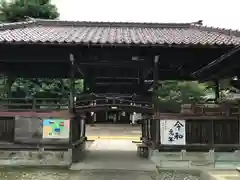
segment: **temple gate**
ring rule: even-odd
[[[31,19],[30,21],[2,25],[0,31],[0,42],[1,46],[0,61],[0,71],[8,80],[8,97],[1,98],[0,111],[2,133],[1,140],[5,141],[0,148],[5,149],[39,149],[40,146],[46,150],[72,149],[72,162],[79,162],[84,157],[85,143],[87,139],[85,135],[86,121],[93,122],[91,113],[102,111],[121,111],[142,114],[142,146],[139,146],[139,151],[143,151],[144,155],[149,155],[149,150],[168,151],[234,151],[239,149],[240,140],[239,125],[239,110],[238,105],[219,104],[219,79],[229,77],[238,76],[238,62],[240,45],[239,32],[203,27],[200,22],[192,23],[167,23],[163,24],[145,23],[119,23],[77,22],[38,20]],[[213,107],[201,104],[182,105],[182,112],[170,113],[163,112],[156,104],[157,98],[156,92],[159,87],[158,80],[211,81],[215,82],[216,98]],[[30,79],[37,78],[66,78],[70,80],[70,90],[69,97],[55,98],[14,98],[10,97],[11,86],[16,78],[26,78]],[[41,139],[29,142],[25,139],[17,142],[14,137],[15,121],[12,121],[16,117],[34,118],[50,124],[57,119],[60,127],[69,123],[70,138],[60,143],[46,142]],[[84,79],[83,91],[80,95],[76,93],[75,83],[76,79]],[[7,124],[12,128],[5,128]],[[238,82],[234,85],[238,87]],[[59,126],[58,131],[62,131]]]

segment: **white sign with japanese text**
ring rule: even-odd
[[[186,141],[185,120],[160,120],[160,128],[161,140],[161,144],[166,145],[185,145],[186,143]]]

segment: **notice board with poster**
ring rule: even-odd
[[[61,119],[43,119],[43,139],[67,139],[69,138],[70,130],[70,122],[69,120]]]
[[[160,126],[161,140],[161,144],[166,145],[186,145],[186,124],[185,120],[160,120]]]

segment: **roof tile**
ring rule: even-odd
[[[0,43],[10,42],[33,43],[68,43],[91,44],[129,44],[152,45],[162,45],[167,44],[171,45],[176,44],[194,45],[198,44],[205,45],[240,45],[240,33],[235,31],[218,29],[196,26],[193,24],[166,24],[162,24],[118,23],[95,23],[88,22],[80,23],[73,23],[64,21],[64,23],[60,21],[56,22],[57,21],[37,21],[36,19],[35,23],[32,22],[28,25],[25,21],[21,27],[19,22],[14,26],[12,22],[10,27],[2,25],[0,31]]]

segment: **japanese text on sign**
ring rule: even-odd
[[[186,139],[185,134],[186,136],[185,127],[185,120],[160,120],[160,124],[161,140],[161,144],[168,145],[185,145],[186,143]]]

